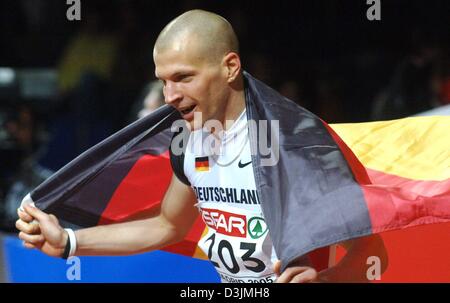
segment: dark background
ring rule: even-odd
[[[152,48],[158,34],[168,22],[186,10],[200,8],[216,12],[230,21],[239,37],[244,68],[285,95],[318,115],[328,122],[355,122],[399,118],[450,103],[449,45],[450,39],[450,0],[415,1],[409,0],[381,0],[381,21],[368,21],[366,15],[369,5],[363,0],[269,1],[211,1],[81,0],[81,21],[68,21],[65,14],[69,7],[64,0],[24,0],[10,1],[2,0],[0,6],[0,218],[4,213],[6,229],[11,225],[8,221],[15,200],[35,186],[53,171],[59,168],[84,150],[135,119],[135,107],[141,104],[144,87],[154,79],[154,66],[152,60]],[[87,57],[107,68],[101,71],[85,63]],[[72,72],[71,85],[63,85],[61,79]],[[80,55],[83,60],[69,60],[69,54]],[[6,81],[8,72],[16,75],[13,82]],[[79,39],[88,36],[90,40]]]

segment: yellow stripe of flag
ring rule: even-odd
[[[431,117],[415,117],[388,121],[344,124],[334,124],[330,125],[352,150],[365,167],[410,179],[442,181],[450,178],[450,116],[433,116]]]

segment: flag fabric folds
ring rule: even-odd
[[[295,259],[341,241],[384,231],[426,224],[450,221],[450,119],[446,117],[419,117],[380,122],[328,125],[313,114],[285,98],[244,71],[248,120],[267,121],[270,130],[278,122],[280,132],[264,133],[258,128],[248,130],[252,149],[252,164],[261,205],[277,254],[285,268]],[[83,227],[121,222],[155,214],[172,175],[168,150],[173,133],[170,129],[172,123],[180,118],[179,113],[167,105],[128,126],[87,151],[64,167],[30,193],[31,199],[39,208],[60,218]],[[184,241],[166,248],[170,251],[196,257],[206,258],[196,245],[205,228],[199,218]],[[269,150],[279,155],[276,165],[263,165],[266,156],[255,143],[263,137],[273,143]],[[199,160],[198,167],[202,169],[207,165]]]

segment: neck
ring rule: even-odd
[[[225,109],[224,122],[223,120],[224,129],[227,130],[235,123],[226,123],[227,119],[228,120],[236,121],[237,119],[245,108],[245,99],[244,86],[242,76],[239,76],[236,80],[232,85],[233,89],[230,95],[229,101]]]

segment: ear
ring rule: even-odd
[[[234,52],[229,52],[223,59],[223,64],[226,70],[227,74],[227,83],[231,83],[236,79],[239,74],[241,70],[241,63],[240,58],[238,54]]]

